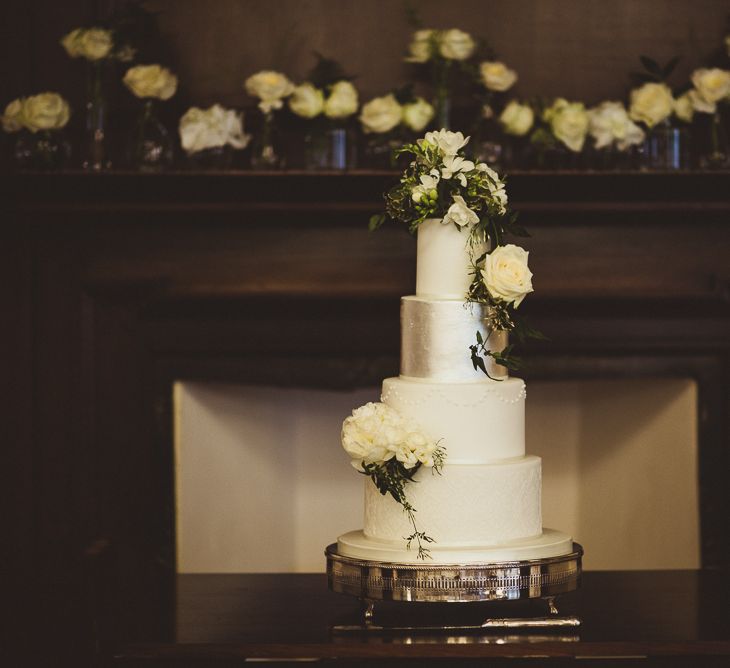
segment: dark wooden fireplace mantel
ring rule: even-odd
[[[64,652],[93,654],[98,643],[114,642],[115,635],[143,639],[165,616],[157,613],[170,605],[174,568],[174,508],[172,470],[171,383],[178,379],[224,379],[259,384],[343,387],[372,384],[398,371],[398,298],[414,290],[415,242],[404,230],[388,227],[369,235],[366,220],[382,206],[382,192],[398,178],[394,173],[180,173],[154,175],[61,173],[5,175],[2,182],[2,282],[6,320],[2,329],[10,393],[6,418],[4,507],[13,509],[7,525],[10,571],[17,573],[16,618],[51,630],[48,643]],[[529,348],[526,378],[683,377],[698,380],[701,535],[703,567],[730,567],[730,488],[725,481],[730,462],[730,173],[530,173],[511,174],[508,184],[512,204],[533,236],[526,240],[536,291],[522,307],[553,342]]]

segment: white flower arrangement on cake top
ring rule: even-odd
[[[472,281],[464,300],[487,305],[489,329],[511,332],[519,344],[530,338],[545,339],[540,333],[529,326],[524,318],[518,316],[516,311],[528,293],[533,291],[532,274],[527,265],[528,252],[513,244],[506,244],[505,237],[509,235],[524,237],[529,235],[517,222],[517,215],[508,211],[508,199],[504,180],[484,162],[473,161],[464,153],[470,139],[460,132],[442,131],[429,132],[421,139],[398,150],[397,154],[409,154],[414,157],[397,185],[385,194],[386,212],[370,218],[370,229],[375,229],[388,220],[407,225],[412,233],[426,220],[437,218],[445,225],[453,224],[465,233],[465,240],[472,252]],[[513,354],[513,343],[500,351],[490,350],[478,331],[475,344],[470,347],[473,366],[488,375],[485,360],[487,356],[509,369],[519,369],[522,361]]]
[[[390,494],[393,499],[402,506],[413,528],[413,533],[405,538],[408,550],[415,539],[418,546],[418,558],[423,559],[429,557],[429,550],[423,544],[436,542],[423,531],[419,531],[415,521],[415,509],[406,499],[405,486],[422,466],[439,474],[445,457],[445,450],[421,431],[419,427],[386,404],[371,402],[353,411],[345,420],[342,429],[342,444],[356,470],[370,477],[382,495]]]

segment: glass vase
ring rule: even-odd
[[[730,148],[728,140],[728,133],[722,122],[722,116],[718,110],[712,116],[705,130],[706,138],[702,153],[699,158],[699,166],[703,169],[722,169],[730,167]]]
[[[99,171],[111,168],[107,139],[107,104],[103,95],[102,80],[102,61],[95,61],[90,63],[87,102],[85,106],[86,115],[84,141],[82,152],[82,167],[87,170],[94,171]]]
[[[434,64],[434,88],[435,92],[434,103],[434,122],[437,130],[444,129],[450,129],[451,115],[451,101],[449,97],[448,82],[448,76],[450,61],[442,60],[437,60]]]
[[[190,168],[196,170],[212,170],[212,171],[228,169],[232,163],[233,153],[232,147],[228,145],[212,147],[192,153],[188,154],[187,158]]]
[[[686,128],[672,126],[669,121],[665,121],[654,127],[648,134],[643,147],[643,167],[651,170],[678,170],[687,168],[689,164],[689,134]]]
[[[158,118],[156,114],[153,100],[145,100],[143,112],[131,135],[128,152],[129,162],[132,168],[145,172],[153,172],[162,171],[171,165],[173,158],[173,149],[171,137],[166,127]]]
[[[273,112],[265,112],[263,122],[260,133],[255,135],[252,143],[251,166],[255,169],[276,169],[282,165],[282,160],[275,147],[275,133]]]
[[[310,170],[345,170],[354,166],[354,148],[346,128],[328,128],[322,130],[309,132],[305,137],[305,167]]]
[[[18,138],[15,149],[16,162],[21,169],[32,169],[42,171],[56,171],[66,167],[71,155],[71,146],[62,130],[46,130],[37,132],[28,137],[22,136]]]

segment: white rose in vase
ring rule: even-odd
[[[508,68],[504,63],[497,61],[487,61],[481,63],[479,69],[482,82],[487,89],[497,92],[504,92],[513,86],[518,77],[516,72]]]
[[[167,69],[157,64],[150,65],[139,65],[128,69],[123,78],[123,82],[134,95],[139,98],[152,98],[166,100],[173,96],[177,88],[177,77]]]
[[[416,31],[413,35],[412,40],[409,46],[409,56],[405,58],[406,62],[419,63],[424,63],[431,59],[432,55],[434,38],[435,38],[435,31],[431,29],[423,29]]]
[[[402,108],[392,93],[388,95],[376,98],[363,105],[359,119],[362,125],[364,132],[368,134],[382,134],[390,131],[400,124],[402,117]]]
[[[671,90],[665,83],[649,82],[631,91],[629,115],[632,120],[644,123],[647,127],[652,128],[670,116],[674,109],[674,100]]]
[[[691,80],[696,90],[704,101],[711,105],[716,103],[725,98],[730,97],[730,71],[717,68],[708,69],[702,68],[694,71],[691,76]]]
[[[66,100],[57,93],[46,92],[26,98],[23,103],[22,116],[24,126],[32,132],[61,129],[67,124],[70,116],[70,109]]]
[[[588,114],[583,104],[578,102],[569,102],[563,99],[559,99],[548,112],[548,121],[554,136],[573,152],[581,152],[588,131],[589,121]]]
[[[534,124],[534,113],[531,107],[525,104],[521,104],[515,100],[511,100],[505,107],[499,117],[499,123],[506,133],[515,136],[523,136],[527,134]]]
[[[107,57],[110,53],[113,47],[113,39],[110,31],[99,28],[89,28],[81,33],[79,40],[79,45],[82,56],[88,60],[93,61],[100,60]]]
[[[675,99],[674,106],[674,113],[677,118],[687,123],[691,123],[693,119],[695,111],[691,93],[694,91],[688,91]]]
[[[462,61],[467,59],[471,56],[475,49],[476,45],[472,37],[467,33],[458,29],[449,29],[438,34],[438,47],[440,55],[445,59]]]
[[[208,109],[191,108],[180,118],[179,129],[182,146],[189,155],[207,149],[229,145],[237,149],[245,148],[248,143],[250,136],[243,133],[241,116],[234,111],[225,109],[219,105],[214,105]]]
[[[405,104],[402,108],[403,124],[408,128],[416,132],[421,132],[433,118],[435,111],[432,105],[419,96],[414,102]]]
[[[25,127],[25,123],[23,111],[24,109],[24,100],[20,98],[12,101],[6,106],[5,111],[2,117],[2,125],[5,132],[10,133],[18,132]]]
[[[619,150],[625,150],[630,146],[642,143],[645,137],[643,130],[630,119],[624,105],[620,102],[606,101],[589,111],[589,131],[594,140],[595,149],[602,149],[615,144]]]
[[[294,85],[286,76],[278,72],[269,70],[263,70],[251,76],[245,81],[244,86],[247,93],[253,97],[257,97],[261,100],[258,105],[262,112],[267,114],[276,109],[280,109],[283,105],[283,99],[289,96],[294,91]]]
[[[328,96],[324,103],[324,113],[328,118],[335,119],[342,119],[352,115],[357,111],[359,102],[357,91],[350,81],[343,80],[335,83],[331,88]]]
[[[692,106],[693,111],[696,112],[710,114],[715,114],[717,107],[717,103],[709,101],[696,89],[692,89],[687,92],[688,98]],[[676,102],[675,107],[676,109]]]
[[[295,87],[291,95],[288,100],[288,105],[292,112],[301,117],[310,119],[319,115],[324,110],[324,96],[323,91],[317,88],[312,84],[308,82]]]
[[[533,291],[532,282],[532,274],[528,267],[528,257],[529,253],[519,246],[510,244],[503,246],[499,246],[490,253],[486,255],[484,268],[482,270],[482,280],[491,297],[513,304],[516,309],[527,294]]]

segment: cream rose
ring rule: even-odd
[[[283,106],[283,99],[289,96],[294,91],[294,86],[290,80],[284,75],[278,72],[269,70],[263,70],[249,77],[244,83],[244,87],[247,93],[253,97],[257,97],[261,100],[258,105],[262,112],[268,113]]]
[[[23,112],[24,106],[24,100],[20,98],[10,102],[6,107],[2,119],[2,125],[5,132],[12,133],[17,132],[24,128],[25,124]]]
[[[441,223],[446,224],[454,224],[459,228],[469,227],[479,222],[479,218],[477,214],[467,206],[465,200],[460,195],[455,195],[451,198],[455,201],[449,208]]]
[[[187,153],[191,154],[205,149],[229,145],[237,149],[245,148],[248,143],[250,136],[243,133],[241,116],[232,110],[228,110],[219,105],[214,105],[207,109],[191,108],[180,118],[179,129],[182,146]]]
[[[80,41],[79,39],[83,31],[83,28],[77,28],[66,34],[60,41],[60,43],[66,51],[69,56],[73,58],[80,57],[82,54],[80,46]]]
[[[38,131],[61,129],[67,124],[70,116],[70,109],[68,103],[57,93],[46,92],[26,98],[23,103],[22,117],[25,127],[34,133]]]
[[[404,125],[415,132],[420,132],[425,128],[434,116],[434,109],[432,105],[422,98],[419,97],[413,102],[403,105],[402,109],[403,121]]]
[[[645,136],[643,131],[630,119],[626,110],[621,102],[606,101],[589,111],[589,131],[594,140],[595,148],[602,149],[614,144],[621,150],[625,150],[630,146],[643,142]]]
[[[75,29],[69,33],[61,40],[61,44],[72,58],[83,57],[91,61],[99,60],[108,57],[114,45],[111,31],[101,28],[93,27]]]
[[[434,146],[438,147],[442,156],[456,155],[458,151],[468,143],[470,137],[464,137],[463,133],[449,131],[445,129],[437,131],[428,132],[420,142],[424,141]]]
[[[324,96],[323,92],[312,84],[308,82],[295,87],[288,101],[289,108],[297,115],[304,118],[314,118],[322,112],[324,107]]]
[[[357,111],[359,102],[357,92],[353,84],[348,81],[343,80],[335,83],[331,88],[329,95],[324,104],[324,113],[328,118],[335,119],[341,119],[352,115]]]
[[[506,133],[515,136],[523,136],[527,134],[534,124],[534,113],[531,107],[525,104],[521,104],[515,100],[511,100],[505,107],[499,117],[499,122]]]
[[[676,99],[674,105],[674,114],[681,120],[688,123],[691,123],[693,119],[695,111],[691,95],[692,91],[688,91]]]
[[[703,68],[695,70],[692,74],[691,79],[694,86],[703,100],[710,104],[716,103],[730,95],[730,71],[717,68],[707,69]]]
[[[365,133],[375,133],[380,134],[385,133],[393,129],[401,122],[402,116],[402,108],[392,93],[386,96],[375,98],[363,106],[359,119]]]
[[[583,103],[565,101],[561,99],[549,115],[549,122],[554,136],[572,151],[580,152],[582,148],[588,131],[589,119]]]
[[[493,91],[504,92],[514,85],[518,77],[516,72],[508,68],[504,63],[497,61],[488,61],[480,63],[480,73],[481,79],[486,88]]]
[[[431,59],[432,54],[435,31],[431,29],[417,30],[413,35],[412,40],[409,46],[409,55],[404,59],[408,62],[419,63],[424,63]]]
[[[670,89],[665,83],[651,82],[631,91],[629,115],[632,120],[645,123],[650,129],[671,115],[674,108],[674,100]]]
[[[532,274],[528,267],[528,252],[516,245],[509,244],[504,246],[499,246],[486,256],[482,276],[485,286],[492,297],[513,304],[516,309],[527,294],[533,291],[532,282]]]
[[[457,60],[462,61],[468,59],[472,54],[476,45],[472,37],[467,33],[458,29],[451,29],[438,33],[438,49],[442,57],[451,60]]]
[[[178,78],[167,69],[157,64],[150,65],[139,65],[128,69],[123,78],[123,82],[134,95],[139,98],[154,98],[162,100],[166,100],[172,97],[176,91]]]

